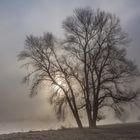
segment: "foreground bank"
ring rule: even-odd
[[[32,131],[24,133],[18,133],[6,134],[0,135],[0,140],[140,140],[140,123],[133,123],[131,124],[110,125],[100,126],[98,128],[94,129],[90,129],[86,128],[82,129],[81,130],[76,128],[68,129],[55,130],[43,131]]]

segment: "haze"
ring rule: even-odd
[[[50,31],[57,35],[58,38],[62,37],[63,32],[61,24],[65,17],[72,14],[74,8],[79,7],[83,7],[90,6],[95,9],[99,8],[103,10],[108,11],[115,14],[120,17],[123,29],[129,34],[132,41],[128,49],[128,56],[135,61],[140,69],[140,45],[139,47],[140,41],[139,37],[140,35],[140,0],[114,0],[116,1],[108,0],[70,0],[56,0],[52,1],[46,0],[0,0],[0,133],[5,132],[18,131],[22,131],[32,129],[54,129],[62,125],[57,122],[53,114],[51,106],[47,102],[47,93],[49,93],[48,89],[41,91],[41,94],[33,98],[29,98],[29,93],[30,91],[28,86],[21,84],[22,78],[25,74],[24,70],[20,68],[21,62],[17,62],[17,56],[19,52],[23,49],[26,35],[32,34],[35,35],[41,35],[45,32]],[[129,121],[137,121],[138,116],[140,116],[140,111],[137,107],[137,109],[133,110],[133,117],[131,114]],[[101,122],[102,123],[111,123],[118,122],[118,120],[114,120],[111,113],[109,119]],[[71,125],[70,121],[69,119],[67,125]]]

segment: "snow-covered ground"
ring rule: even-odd
[[[57,130],[41,131],[32,131],[24,133],[18,133],[6,134],[0,135],[0,140],[140,140],[140,123],[130,123],[132,124],[127,124],[109,125],[99,126],[99,127],[95,129],[91,129],[85,128],[81,130],[76,128],[66,129]]]

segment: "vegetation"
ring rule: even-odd
[[[65,35],[63,40],[59,40],[50,33],[47,33],[40,37],[36,37],[32,35],[26,37],[24,50],[18,56],[19,60],[24,60],[26,64],[24,66],[29,67],[29,74],[24,78],[24,82],[31,82],[31,95],[34,95],[38,93],[38,87],[46,81],[53,89],[50,98],[50,102],[54,105],[58,119],[65,119],[66,112],[68,107],[71,111],[79,128],[83,127],[81,119],[81,114],[86,114],[89,125],[89,127],[96,127],[96,121],[105,118],[103,111],[104,107],[112,108],[118,118],[125,110],[124,106],[129,103],[135,103],[139,93],[139,89],[133,90],[129,87],[130,84],[139,74],[137,67],[132,61],[127,59],[125,46],[129,43],[128,35],[122,30],[119,19],[114,15],[99,10],[95,11],[89,7],[87,8],[78,8],[74,10],[74,14],[66,18],[63,22],[63,27]]]
[[[139,140],[140,138],[140,124],[138,123],[131,123],[129,124],[110,125],[99,126],[99,129],[90,129],[86,128],[80,129],[73,128],[57,130],[41,131],[37,131],[21,132],[10,134],[6,134],[0,135],[0,140],[18,140],[22,139],[27,140],[36,140],[34,139],[41,140],[47,140],[45,139],[54,140],[94,140],[92,139],[99,140],[119,140],[117,139],[124,140]]]

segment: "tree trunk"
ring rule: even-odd
[[[96,128],[96,124],[98,112],[98,102],[96,97],[94,101],[93,112],[93,119],[90,127],[95,128]]]
[[[78,113],[77,107],[75,110],[73,107],[67,94],[65,93],[67,92],[64,92],[66,96],[66,98],[68,102],[69,106],[71,110],[75,120],[79,128],[83,128],[82,121],[81,123],[80,117]]]
[[[89,128],[96,128],[96,124],[97,116],[93,116],[95,117],[89,122]]]
[[[91,128],[96,128],[96,118],[93,118],[92,125],[91,123]]]
[[[83,128],[83,126],[78,113],[74,112],[74,117],[78,126],[78,128]]]
[[[91,111],[88,105],[90,105],[88,103],[90,102],[85,103],[87,104],[86,107],[87,118],[88,120],[89,126],[89,128],[92,122],[92,118]]]

